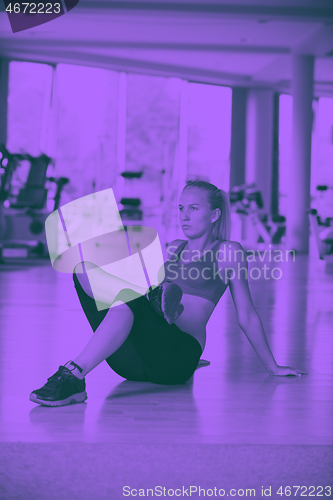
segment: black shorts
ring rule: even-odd
[[[122,289],[113,301],[124,301],[134,314],[134,322],[128,337],[115,353],[106,358],[107,363],[119,375],[129,380],[152,382],[158,384],[179,384],[184,383],[191,378],[198,365],[202,351],[200,344],[193,336],[181,330],[174,324],[170,324],[152,308],[147,298],[129,289]],[[109,309],[98,311],[96,305],[95,300],[86,294],[74,272],[73,277],[76,290],[83,309],[94,332],[106,315]]]

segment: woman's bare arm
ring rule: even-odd
[[[235,305],[238,322],[240,327],[243,331],[266,369],[270,374],[283,376],[288,375],[299,375],[307,373],[291,367],[285,366],[279,366],[276,362],[269,346],[261,320],[254,306],[248,284],[248,266],[245,252],[242,246],[237,242],[234,241],[229,243],[231,252],[231,260],[228,260],[228,267],[229,285],[233,301]]]

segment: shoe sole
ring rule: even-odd
[[[202,367],[206,367],[210,365],[210,361],[204,360],[205,359],[200,359],[198,364],[196,368],[196,370],[202,368]]]
[[[178,285],[172,284],[167,284],[163,290],[162,295],[161,302],[161,306],[166,320],[170,325],[177,319],[184,310],[184,306],[180,302],[182,298],[183,293],[181,289]],[[163,308],[164,305],[168,307]]]
[[[37,398],[37,396],[33,394],[30,395],[30,400],[35,403],[41,405],[54,407],[58,406],[62,406],[84,402],[87,398],[87,394],[84,390],[84,392],[78,393],[71,396],[63,400],[56,401],[52,401],[44,400]]]

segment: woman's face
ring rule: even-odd
[[[218,219],[219,210],[211,210],[207,197],[206,192],[202,189],[196,187],[192,187],[183,190],[180,196],[179,205],[179,218],[180,224],[185,235],[191,238],[199,237],[211,231],[212,229],[212,222]],[[188,225],[188,228],[183,226]]]

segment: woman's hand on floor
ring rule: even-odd
[[[281,366],[277,365],[273,370],[268,370],[271,375],[276,376],[299,376],[307,374],[308,372],[296,369],[297,368],[286,366]]]

